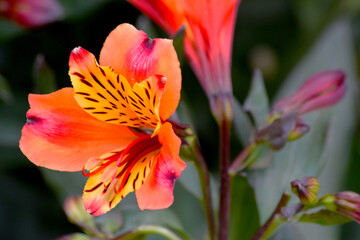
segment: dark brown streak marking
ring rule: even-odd
[[[119,122],[119,124],[124,124],[128,122],[126,121],[123,121]]]
[[[142,101],[144,101],[136,92],[132,92]]]
[[[88,97],[85,97],[85,99],[86,99],[93,102],[98,102],[96,103],[100,102],[96,99]]]
[[[102,74],[106,77],[105,71],[100,67],[99,68]]]
[[[143,176],[145,179],[146,173],[146,168],[147,170],[146,165],[143,172]]]
[[[139,176],[139,172],[138,172],[135,179],[134,178],[133,185],[133,190],[135,190],[136,185],[136,181],[137,181]]]
[[[97,95],[104,99],[106,99],[101,93],[97,93]]]
[[[121,87],[124,92],[125,92],[125,89],[123,83],[121,81]]]
[[[92,72],[90,72],[91,75],[95,82],[99,85],[104,89],[106,89],[104,86]]]
[[[143,115],[143,113],[138,111],[134,111],[138,114],[141,115]]]
[[[117,79],[117,83],[121,82],[120,81],[119,76],[118,74],[116,78]]]
[[[135,104],[133,103],[130,104],[132,105],[138,109],[141,110],[143,110]]]
[[[146,107],[142,101],[139,101],[140,104],[145,108]]]
[[[156,96],[154,96],[153,102],[153,106],[155,106],[156,98]]]
[[[112,96],[116,101],[120,101],[108,90],[106,90],[108,94]]]
[[[82,109],[89,110],[93,110],[97,108],[94,107],[86,107]]]
[[[146,82],[147,84],[149,89],[151,90],[151,86],[149,82],[147,80]]]
[[[94,114],[107,114],[108,112],[103,111],[100,111],[96,112],[91,112]]]
[[[100,187],[103,183],[104,182],[101,182],[95,186],[94,187],[90,189],[84,190],[84,192],[91,192],[95,190]]]
[[[108,110],[112,110],[112,108],[108,107],[103,107],[103,108]]]
[[[113,87],[116,91],[116,88],[113,84],[111,80],[108,79],[109,86],[110,84],[112,88]]]
[[[145,88],[145,92],[147,96],[149,101],[150,101],[150,95],[148,89]]]
[[[136,99],[135,101],[131,96],[127,96],[135,103],[137,103]]]
[[[117,118],[113,118],[111,119],[107,119],[105,120],[106,122],[111,121],[115,121],[120,119]]]
[[[155,115],[151,109],[149,109],[149,112],[154,115]]]
[[[141,162],[141,163],[146,162],[144,161],[148,158],[146,157],[144,157],[142,161]]]
[[[84,79],[80,79],[81,82],[90,87],[93,87],[91,83],[90,83]]]
[[[121,105],[125,108],[126,108],[126,105],[122,103]]]
[[[90,96],[90,94],[89,93],[81,92],[75,92],[75,94],[83,95],[86,96]]]
[[[81,74],[77,72],[73,72],[72,75],[75,75],[79,77],[80,78],[84,79],[86,77]]]
[[[118,94],[120,95],[123,100],[125,100],[125,98],[119,90],[117,90]]]

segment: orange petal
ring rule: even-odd
[[[70,75],[75,92],[75,98],[79,105],[87,112],[97,119],[111,123],[135,127],[145,127],[154,129],[161,125],[159,114],[160,101],[162,97],[166,84],[166,78],[159,75],[153,76],[139,83],[135,82],[132,87],[125,78],[113,72],[112,68],[99,66],[96,62],[95,57],[89,52],[79,47],[72,51],[69,62],[70,68]]]
[[[159,75],[164,76],[167,80],[164,93],[160,105],[160,117],[164,120],[168,119],[176,109],[180,98],[181,80],[181,76],[180,65],[174,48],[172,44],[172,40],[162,39],[149,39],[145,33],[138,30],[129,24],[122,24],[110,33],[105,42],[102,50],[100,54],[100,64],[104,66],[109,66],[113,67],[115,72],[124,76],[129,80],[131,85],[135,82],[140,82],[152,75]]]
[[[165,123],[161,128],[159,134],[159,140],[162,145],[160,153],[157,157],[155,166],[152,168],[150,173],[142,187],[136,191],[136,195],[140,210],[149,209],[161,209],[169,207],[173,201],[173,188],[176,178],[178,178],[187,165],[178,157],[181,142],[180,140],[173,131],[170,123]]]
[[[125,147],[132,141],[137,138],[127,127],[119,126],[105,123],[94,118],[81,109],[74,99],[72,88],[65,88],[50,94],[44,95],[29,95],[30,109],[27,113],[28,123],[23,127],[20,143],[20,149],[34,164],[56,170],[67,171],[78,171],[82,169],[88,159],[95,156],[99,156],[111,150]]]
[[[83,200],[85,208],[89,213],[96,216],[104,214],[114,207],[128,194],[140,188],[143,184],[148,175],[153,164],[155,156],[158,154],[159,150],[147,152],[131,152],[130,155],[135,156],[135,160],[126,162],[126,155],[124,160],[127,164],[119,164],[118,160],[121,158],[121,152],[113,154],[109,159],[109,153],[101,157],[104,168],[100,165],[97,166],[92,170],[95,174],[88,173],[91,175],[88,180],[84,189]]]
[[[182,9],[180,5],[178,0],[128,0],[129,2],[154,21],[169,33],[169,35],[174,35],[181,26],[183,24],[184,18],[182,14]]]

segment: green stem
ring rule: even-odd
[[[168,229],[164,227],[153,225],[142,225],[133,230],[127,232],[119,236],[115,237],[109,240],[128,240],[140,238],[148,234],[158,234],[163,236],[171,240],[181,240],[181,238],[179,237],[174,233]]]
[[[199,146],[197,142],[193,147],[194,154],[198,161],[194,161],[199,176],[203,198],[203,200],[206,216],[208,224],[209,238],[211,240],[215,240],[216,233],[215,232],[215,222],[214,213],[212,205],[211,191],[210,180],[210,176],[208,168],[206,163]]]
[[[240,152],[231,165],[229,169],[229,173],[231,176],[235,176],[236,174],[242,170],[247,166],[246,161],[248,157],[254,149],[256,145],[255,143],[252,143],[250,144]]]
[[[270,217],[263,226],[261,226],[257,232],[253,236],[252,240],[264,240],[269,238],[275,231],[278,227],[285,219],[282,217],[281,212],[282,207],[285,207],[289,201],[291,196],[288,194],[284,193],[281,198],[276,208]]]
[[[227,240],[228,238],[229,221],[230,215],[230,202],[231,198],[230,187],[230,176],[228,171],[230,164],[230,139],[231,121],[224,119],[220,124],[219,128],[220,142],[219,141],[220,149],[220,192],[219,225],[219,240]]]

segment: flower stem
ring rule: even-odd
[[[228,238],[229,221],[230,213],[230,176],[228,172],[230,163],[230,139],[231,121],[224,119],[221,123],[219,127],[220,147],[220,179],[221,177],[220,191],[219,228],[219,240],[227,240]]]
[[[196,166],[197,171],[200,179],[202,193],[206,216],[208,224],[209,238],[211,240],[215,240],[216,233],[215,230],[215,221],[211,195],[210,176],[207,165],[201,151],[199,146],[197,142],[194,146],[194,152],[197,159],[197,161],[194,161]]]
[[[253,236],[252,240],[263,240],[267,239],[274,233],[277,228],[284,220],[284,219],[281,214],[281,209],[286,206],[289,201],[291,196],[288,194],[284,193],[281,198],[277,206],[272,214],[265,224],[261,226],[257,232]]]
[[[241,151],[232,163],[229,169],[229,173],[231,176],[235,176],[235,175],[246,167],[246,161],[248,157],[255,147],[256,146],[255,143],[251,143]]]

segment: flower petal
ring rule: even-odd
[[[130,81],[131,86],[135,82],[140,82],[152,75],[160,75],[165,77],[167,81],[160,106],[160,117],[164,120],[168,119],[175,110],[178,104],[180,98],[181,80],[181,76],[180,65],[174,48],[172,44],[172,40],[162,39],[149,39],[144,32],[138,30],[129,24],[122,24],[110,33],[105,42],[102,50],[100,54],[100,64],[104,66],[110,66],[114,68],[115,73],[120,74]]]
[[[69,63],[71,80],[75,90],[75,99],[83,109],[97,119],[111,123],[135,127],[141,127],[156,128],[161,122],[159,116],[159,108],[160,100],[163,94],[166,81],[166,78],[159,75],[153,76],[139,83],[135,82],[132,87],[124,77],[113,72],[112,68],[99,66],[96,62],[95,57],[89,52],[79,47],[73,50],[71,54]]]
[[[23,127],[20,143],[20,149],[34,164],[56,170],[65,171],[77,171],[81,170],[88,159],[95,156],[99,156],[113,149],[125,147],[137,137],[126,127],[107,124],[92,117],[81,109],[74,99],[72,88],[65,88],[50,94],[44,95],[29,95],[29,100],[31,109],[27,112],[28,123]]]
[[[152,168],[150,173],[142,187],[136,191],[136,195],[140,210],[149,209],[161,209],[169,207],[173,202],[173,188],[176,178],[178,178],[187,165],[178,157],[181,141],[175,134],[170,123],[165,123],[161,128],[159,134],[159,140],[162,145],[161,151],[157,157],[155,166]]]
[[[88,180],[84,189],[83,200],[85,208],[89,213],[96,216],[104,214],[114,207],[128,194],[140,188],[144,183],[155,160],[155,156],[158,154],[159,150],[152,151],[150,146],[148,153],[146,150],[137,152],[132,151],[126,156],[122,160],[124,164],[121,163],[122,152],[115,151],[104,155],[98,159],[99,164],[94,167],[89,174],[91,175]],[[143,141],[138,143],[142,145]],[[125,159],[130,157],[130,160]],[[90,161],[93,162],[92,158]]]
[[[182,9],[180,5],[178,0],[146,0],[148,1],[140,0],[128,0],[128,1],[146,15],[153,20],[163,28],[167,32],[171,35],[174,35],[181,26],[183,24],[184,18],[182,14]]]

